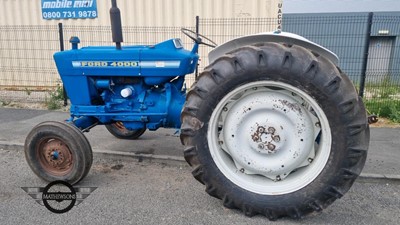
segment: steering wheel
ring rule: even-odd
[[[218,45],[213,41],[206,37],[191,30],[185,28],[181,28],[181,32],[198,44],[200,45],[201,44],[214,48]],[[205,40],[206,40],[206,42],[202,41]]]

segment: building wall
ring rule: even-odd
[[[301,35],[329,49],[338,55],[340,60],[339,64],[343,71],[348,74],[353,81],[359,82],[364,58],[365,41],[367,36],[368,18],[368,12],[363,13],[323,13],[301,14],[285,14],[283,20],[283,30]],[[394,43],[391,49],[391,54],[389,71],[394,72],[393,79],[399,79],[400,67],[400,12],[381,12],[373,14],[371,33],[371,37],[389,36],[394,39]],[[388,30],[389,34],[380,34],[378,30]],[[370,65],[368,68],[371,69]]]
[[[203,18],[277,18],[278,14],[278,4],[282,4],[282,0],[185,0],[118,0],[117,3],[122,15],[122,21],[124,26],[195,26],[195,16]],[[43,20],[41,14],[41,0],[0,0],[0,25],[53,25],[61,21],[53,20]],[[111,0],[97,0],[98,17],[94,19],[73,19],[62,21],[66,24],[75,25],[89,25],[94,26],[105,25],[109,25],[109,9],[111,6]]]
[[[400,83],[400,12],[390,12],[384,13],[378,12],[380,13],[374,13],[374,22],[372,25],[371,36],[378,37],[383,37],[387,36],[393,40],[393,43],[390,55],[391,57],[389,63],[389,70],[391,78],[399,83]],[[380,31],[388,31],[388,33],[384,35],[380,34]]]

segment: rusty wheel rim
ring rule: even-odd
[[[119,121],[114,123],[111,125],[119,131],[117,132],[119,132],[123,135],[128,135],[133,132],[129,130],[124,126],[123,122]]]
[[[123,122],[118,121],[118,122],[113,123],[112,125],[116,128],[123,133],[125,133],[129,131],[130,130],[126,129],[123,123]]]
[[[45,138],[40,141],[36,149],[36,153],[40,164],[44,171],[54,176],[63,176],[67,174],[72,170],[73,166],[73,156],[71,151],[66,143],[62,140],[58,138]]]

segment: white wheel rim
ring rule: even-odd
[[[316,101],[303,91],[286,83],[270,81],[259,81],[240,86],[229,93],[219,102],[211,116],[207,135],[210,152],[215,163],[221,172],[231,181],[245,190],[264,195],[280,195],[294,192],[308,185],[321,173],[327,162],[330,154],[332,141],[330,126],[325,114]]]

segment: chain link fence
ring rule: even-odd
[[[284,30],[298,34],[327,48],[338,55],[340,68],[348,75],[353,82],[363,98],[370,113],[390,118],[400,123],[400,14],[394,15],[387,15],[367,13],[363,13],[358,15],[339,16],[334,14],[330,16],[321,16],[321,14],[312,15],[298,15],[284,19]]]
[[[57,27],[49,26],[0,26],[0,100],[5,101],[43,101],[45,97],[44,93],[56,85],[58,78],[57,72],[52,61],[52,54],[59,48],[58,31]]]
[[[353,82],[360,92],[360,85],[367,105],[371,112],[387,116],[395,110],[400,111],[400,19],[400,15],[374,15],[371,23],[369,23],[369,13],[353,15],[291,14],[283,16],[283,31],[296,33],[329,49],[337,54],[340,59],[340,66]],[[22,101],[43,102],[56,87],[62,85],[51,55],[60,50],[59,28],[55,26],[0,26],[0,101]],[[273,30],[276,24],[276,18],[236,18],[232,19],[200,19],[198,28],[201,34],[205,35],[219,44],[240,36]],[[123,27],[124,39],[124,45],[133,45],[137,44],[152,45],[165,40],[178,37],[182,39],[186,48],[191,49],[192,41],[180,32],[181,27]],[[63,31],[65,50],[70,48],[68,40],[70,36],[78,36],[81,41],[80,46],[97,45],[112,45],[111,26],[77,26],[63,25]],[[199,51],[201,59],[199,67],[200,72],[208,63],[207,55],[211,48],[203,45]],[[195,79],[194,75],[189,75],[187,79],[187,86],[191,85]],[[185,27],[195,31],[197,27]]]
[[[370,40],[369,51],[364,96],[366,105],[370,112],[383,116],[388,117],[397,122],[400,122],[400,15],[394,16],[374,15],[374,22],[372,25],[372,35]]]

